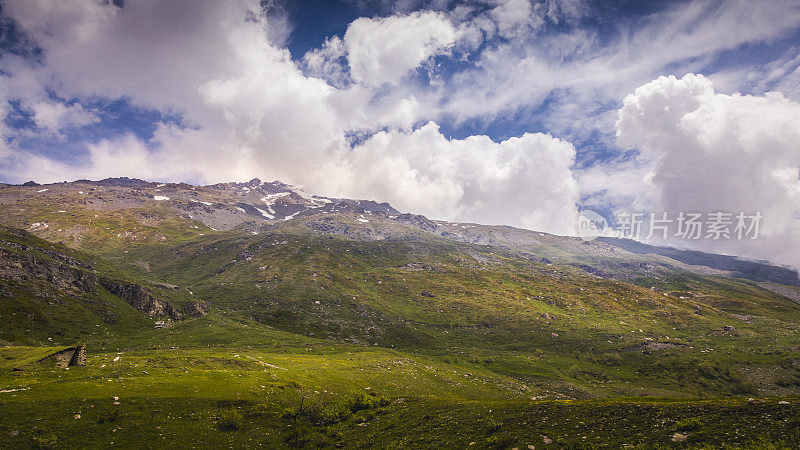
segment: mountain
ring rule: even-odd
[[[88,228],[79,219],[67,228],[71,221],[57,220],[60,213],[69,217],[94,211],[101,212],[119,211],[141,226],[161,225],[161,220],[171,220],[197,230],[202,226],[212,231],[237,231],[254,233],[297,226],[319,233],[365,240],[397,239],[419,231],[457,242],[493,246],[516,252],[525,257],[547,263],[574,265],[593,275],[611,278],[632,279],[644,273],[669,272],[674,269],[698,273],[711,273],[799,287],[800,280],[796,271],[764,262],[742,260],[735,257],[657,247],[625,239],[601,238],[593,242],[505,226],[492,226],[431,220],[419,215],[401,213],[387,203],[317,196],[278,181],[269,183],[254,179],[246,183],[228,183],[205,186],[148,182],[139,179],[111,178],[99,181],[80,180],[75,182],[41,185],[30,182],[22,186],[1,185],[4,209],[13,215],[8,222],[49,239],[65,240],[78,248]],[[132,237],[131,231],[122,224],[115,224],[127,234],[124,239],[142,240],[143,236]],[[62,222],[68,224],[55,231],[51,225]],[[11,204],[27,205],[17,213]]]
[[[669,445],[671,433],[689,433],[697,443],[748,443],[749,436],[730,437],[717,423],[736,428],[757,417],[796,413],[794,404],[750,411],[751,403],[729,403],[737,397],[796,396],[800,391],[800,306],[791,299],[800,297],[796,272],[764,263],[603,238],[592,242],[509,227],[439,221],[397,211],[386,203],[316,196],[280,182],[254,181],[197,186],[117,178],[52,184],[0,185],[0,333],[2,366],[22,370],[0,375],[0,389],[15,397],[0,398],[16,414],[0,420],[0,427],[15,426],[43,410],[26,406],[39,401],[49,411],[43,423],[63,427],[63,416],[90,415],[115,442],[136,443],[134,430],[149,430],[159,411],[172,417],[159,425],[194,446],[231,443],[221,429],[195,426],[198,420],[217,424],[222,410],[241,410],[246,439],[266,439],[264,445],[324,446],[403,442],[410,447],[426,447],[455,434],[454,446],[500,447],[554,441],[553,445]],[[86,344],[86,367],[70,367],[68,372],[32,365],[32,347],[60,348]],[[128,418],[121,434],[111,434],[110,409],[98,418],[90,407],[104,398],[129,397],[135,402],[118,406]],[[716,403],[666,403],[629,412],[632,397],[691,399],[712,397]],[[630,434],[594,421],[608,415],[630,424]],[[28,429],[14,442],[24,447],[42,436]],[[652,433],[653,423],[663,420],[666,435]],[[780,436],[780,428],[765,427],[760,436]],[[679,420],[703,421],[689,432]],[[66,446],[87,444],[77,438],[64,438]],[[713,416],[721,408],[729,408],[726,417]],[[536,422],[560,414],[563,420]]]

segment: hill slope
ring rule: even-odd
[[[791,396],[800,393],[800,305],[790,300],[797,274],[780,267],[613,241],[592,242],[511,228],[431,221],[373,202],[315,197],[280,183],[249,182],[200,187],[119,179],[50,185],[0,187],[0,302],[0,339],[9,345],[50,346],[88,344],[89,364],[65,375],[41,368],[24,375],[0,375],[11,396],[47,403],[57,411],[77,407],[69,399],[78,392],[87,397],[120,396],[169,399],[175,409],[216,411],[214,404],[197,403],[199,398],[248,401],[249,414],[282,414],[274,408],[296,408],[289,420],[309,424],[317,440],[321,418],[297,417],[296,402],[306,397],[335,410],[334,400],[368,390],[415,406],[375,406],[397,420],[458,404],[465,421],[481,405],[519,419],[519,409],[534,407],[528,402],[653,397]],[[596,413],[616,415],[617,406],[586,405],[574,417],[586,418]],[[326,428],[346,435],[357,422],[324,420]],[[576,438],[562,429],[549,428],[565,444]],[[612,442],[664,442],[642,432],[638,441],[617,440]],[[286,443],[294,439],[288,428],[275,434]],[[531,441],[524,432],[509,430],[518,442]],[[47,390],[51,382],[61,386],[66,397]],[[7,349],[4,358],[13,362],[16,352]],[[489,447],[494,431],[479,441]]]

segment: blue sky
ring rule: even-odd
[[[400,209],[443,219],[507,224],[570,235],[578,210],[591,207],[609,216],[621,211],[736,210],[773,210],[767,230],[776,244],[706,243],[676,244],[800,262],[800,249],[780,249],[780,239],[797,239],[798,177],[784,171],[798,166],[796,106],[800,100],[800,1],[689,0],[681,1],[490,0],[321,1],[235,0],[88,2],[80,0],[7,0],[0,2],[0,181],[9,183],[131,176],[154,180],[205,183],[253,178],[278,179],[323,194],[389,201]]]

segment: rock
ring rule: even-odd
[[[74,416],[74,420],[75,419],[77,420],[81,418],[81,415],[79,414],[75,414]]]
[[[548,445],[553,443],[553,440],[547,436],[545,435],[541,435],[542,441],[543,439],[544,444],[548,444]]]
[[[168,302],[157,298],[146,288],[138,284],[128,283],[118,281],[104,278],[100,278],[100,284],[111,293],[121,298],[138,310],[151,315],[167,315],[174,320],[179,320],[183,318],[183,314],[178,311]]]
[[[779,401],[778,404],[784,405],[788,405],[790,403],[787,401]]]
[[[728,325],[724,326],[722,328],[723,331],[731,331],[735,330],[735,327]]]
[[[422,296],[433,298],[435,297],[435,295],[429,291],[425,290],[424,289],[421,293]]]
[[[183,312],[187,315],[195,317],[199,317],[206,316],[207,312],[205,304],[201,302],[188,302],[183,307]]]
[[[674,442],[683,442],[687,440],[689,436],[688,434],[676,432],[672,435],[671,440]]]
[[[527,447],[529,450],[535,450],[536,447],[534,445],[530,444],[528,444]]]

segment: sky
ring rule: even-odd
[[[638,238],[653,243],[737,255],[800,268],[800,0],[729,1],[441,0],[228,0],[0,0],[0,183],[51,182],[123,176],[198,184],[259,179],[284,181],[321,195],[387,201],[398,209],[438,219],[508,225],[573,236],[582,211],[594,210],[618,226],[627,212],[649,219],[699,213],[705,220],[720,211],[730,215],[733,235],[738,214],[761,218],[756,239],[703,234],[696,239],[680,234],[682,223],[670,222],[668,233]]]

